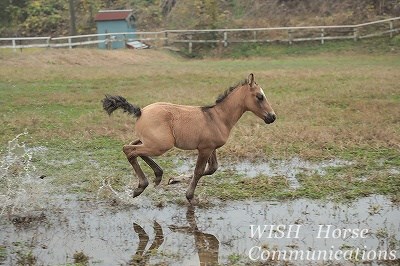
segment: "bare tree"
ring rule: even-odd
[[[76,35],[76,18],[75,9],[74,0],[69,0],[69,4],[70,22],[70,35],[72,36]]]
[[[172,9],[175,5],[176,4],[176,0],[163,0],[161,4],[161,7],[162,13],[165,17],[166,16],[170,13]]]

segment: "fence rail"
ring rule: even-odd
[[[92,46],[101,43],[111,44],[117,42],[141,41],[156,46],[167,46],[183,44],[187,45],[187,48],[190,54],[193,48],[193,44],[222,44],[225,48],[231,43],[265,43],[278,41],[288,43],[310,41],[318,41],[323,45],[325,41],[334,40],[352,39],[355,41],[361,39],[384,35],[388,35],[392,37],[400,32],[400,17],[353,25],[311,26],[283,27],[232,29],[187,30],[168,30],[152,32],[127,32],[103,34],[95,34],[60,37],[28,37],[0,38],[0,48],[10,48],[15,51],[19,49],[36,47],[41,48],[46,47],[51,48],[66,47],[71,48],[79,46]]]

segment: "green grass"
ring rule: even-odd
[[[323,45],[319,41],[311,42],[300,42],[291,44],[285,43],[248,43],[230,44],[227,49],[219,50],[212,50],[204,49],[196,50],[193,56],[201,57],[216,56],[223,58],[234,58],[236,59],[252,57],[263,57],[278,58],[284,56],[304,56],[317,55],[322,53],[341,54],[357,53],[358,54],[368,54],[372,53],[377,54],[384,54],[390,52],[395,52],[398,54],[400,51],[400,36],[396,36],[392,38],[361,39],[356,42],[354,40],[326,41]]]
[[[228,143],[217,152],[219,157],[232,162],[245,158],[256,161],[267,158],[284,159],[296,156],[306,160],[319,161],[332,158],[339,158],[353,162],[350,166],[328,170],[327,176],[312,175],[299,177],[301,188],[295,191],[290,190],[284,177],[259,176],[251,180],[231,172],[221,171],[210,177],[205,177],[197,193],[227,200],[255,198],[259,199],[272,198],[283,199],[300,197],[350,199],[375,193],[390,195],[399,200],[400,134],[400,58],[397,38],[388,41],[330,44],[324,47],[307,45],[231,48],[230,58],[219,59],[187,60],[161,51],[105,51],[78,49],[71,50],[39,50],[13,54],[0,52],[2,63],[0,70],[0,145],[4,154],[8,141],[25,130],[30,133],[22,138],[30,147],[43,146],[48,149],[44,154],[34,157],[34,162],[42,173],[50,178],[56,186],[78,192],[95,192],[105,178],[111,179],[117,189],[132,181],[132,171],[122,152],[122,145],[135,139],[133,119],[119,112],[108,117],[102,109],[100,101],[106,93],[123,95],[130,101],[141,106],[160,101],[192,105],[204,105],[213,103],[217,95],[230,86],[247,77],[250,72],[255,73],[257,82],[263,87],[278,116],[276,123],[267,126],[252,114],[245,114],[231,133]],[[166,178],[176,175],[174,158],[192,156],[196,153],[173,150],[157,160],[166,171]],[[166,190],[165,197],[173,197],[174,192]],[[236,54],[235,49],[244,49]],[[148,168],[145,173],[152,174]]]

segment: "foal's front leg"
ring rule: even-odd
[[[187,191],[186,194],[186,198],[191,204],[194,196],[194,192],[198,182],[203,175],[204,175],[205,171],[206,164],[213,150],[206,149],[208,150],[199,150],[199,154],[197,160],[196,166],[194,171],[194,175],[191,181]]]
[[[207,163],[207,167],[203,175],[211,175],[218,169],[218,165],[216,151],[217,150],[213,150],[213,151],[208,159]]]

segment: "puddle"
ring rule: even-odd
[[[308,250],[323,250],[335,252],[342,250],[359,250],[370,256],[367,261],[378,262],[371,252],[394,253],[397,259],[400,255],[399,245],[400,237],[400,208],[381,195],[361,199],[351,204],[339,204],[301,199],[288,202],[252,202],[230,202],[226,205],[205,209],[179,206],[172,204],[162,208],[156,208],[152,202],[144,197],[135,199],[135,205],[113,205],[93,199],[79,200],[71,196],[54,198],[44,210],[31,213],[31,218],[16,216],[11,219],[0,219],[0,247],[5,247],[7,255],[0,264],[10,265],[15,264],[22,248],[31,251],[38,265],[58,265],[72,263],[74,254],[81,252],[89,257],[90,263],[94,265],[126,265],[130,264],[153,265],[164,263],[171,265],[199,265],[230,264],[232,258],[240,257],[249,261],[249,252],[253,259],[260,261],[258,247],[267,250],[294,250],[306,252]],[[252,238],[251,225],[258,226],[270,225],[301,226],[297,239],[293,232],[289,238],[268,237],[266,232],[260,239],[256,233]],[[330,224],[333,229],[352,229],[353,234],[342,238],[335,238],[338,234],[324,238]],[[362,236],[354,237],[354,233],[364,229],[368,231]],[[319,233],[323,238],[318,238]]]
[[[220,170],[232,170],[249,178],[253,178],[259,175],[274,176],[285,176],[291,189],[296,189],[300,187],[300,183],[298,182],[297,177],[300,174],[305,174],[309,175],[313,174],[317,174],[322,176],[326,174],[326,169],[332,167],[341,167],[353,164],[348,161],[337,159],[326,160],[321,162],[314,162],[306,161],[296,157],[286,160],[278,160],[274,159],[269,161],[265,161],[260,163],[254,163],[248,160],[243,160],[234,164],[226,162],[220,163]],[[195,160],[184,159],[180,159],[174,161],[178,174],[186,174],[192,172],[194,168],[194,164]]]

